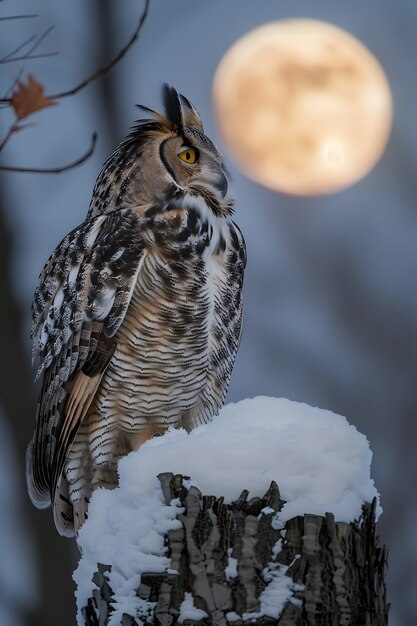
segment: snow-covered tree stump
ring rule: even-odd
[[[185,488],[183,476],[166,473],[159,476],[167,503],[178,498],[184,510],[178,517],[183,527],[168,532],[166,542],[171,560],[171,571],[160,573],[143,573],[137,591],[138,605],[132,614],[124,613],[120,623],[124,626],[140,624],[137,618],[144,601],[155,606],[144,623],[165,626],[181,623],[220,626],[249,624],[291,626],[323,626],[327,625],[356,626],[384,626],[388,624],[388,610],[385,593],[386,552],[379,547],[375,523],[376,498],[372,504],[364,504],[361,519],[353,523],[335,523],[333,514],[297,516],[288,521],[283,530],[276,522],[276,516],[283,504],[275,481],[264,496],[248,500],[248,491],[243,491],[239,499],[227,506],[222,499],[204,495],[195,487]],[[106,575],[111,567],[100,564],[93,580],[97,587],[81,612],[86,626],[107,625],[112,609],[112,591]]]
[[[112,492],[101,490],[93,497],[89,518],[79,536],[83,556],[76,574],[79,626],[186,625],[241,626],[249,624],[291,626],[387,626],[388,620],[385,586],[386,551],[378,545],[376,517],[379,507],[369,472],[371,454],[365,438],[339,416],[288,401],[261,398],[227,407],[214,422],[188,435],[178,430],[151,442],[120,463],[120,487]],[[162,472],[152,481],[156,467],[172,464],[175,471],[184,466],[194,470],[190,474]],[[231,496],[238,483],[247,481],[247,488],[235,500]],[[282,499],[276,482],[270,478],[275,471],[287,503]],[[250,465],[254,455],[258,460],[258,475]],[[267,480],[268,489],[263,496],[259,486]],[[256,425],[255,416],[261,412],[263,419]],[[211,457],[213,463],[207,468],[205,461]]]

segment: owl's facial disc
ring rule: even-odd
[[[222,166],[221,156],[210,140],[197,129],[192,129],[185,128],[182,136],[176,135],[169,138],[162,143],[160,149],[161,158],[167,170],[178,186],[184,189],[194,190],[198,187],[204,188],[204,192],[214,194],[219,201],[223,200],[228,190],[228,182]]]

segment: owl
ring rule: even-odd
[[[232,219],[233,203],[221,154],[204,132],[202,122],[192,103],[167,84],[163,89],[164,115],[139,105],[146,115],[108,159],[97,179],[86,220],[63,239],[53,252],[42,271],[33,301],[33,352],[42,381],[34,433],[27,452],[27,477],[29,496],[39,509],[52,505],[55,524],[60,535],[75,535],[87,517],[89,498],[96,487],[117,487],[117,460],[172,426],[189,430],[210,420],[222,408],[240,340],[242,325],[242,288],[246,257],[244,238]]]

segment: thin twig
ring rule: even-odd
[[[16,77],[13,82],[6,91],[4,97],[5,98],[11,97],[7,94],[13,94],[14,91],[17,84],[20,80],[24,71],[24,68],[20,68],[20,69],[17,76]],[[0,107],[0,108],[4,108],[8,105],[4,105],[4,107]]]
[[[4,56],[0,58],[0,62],[2,62],[8,59],[21,50],[30,43],[36,38],[36,35],[33,35],[30,37],[16,48]]]
[[[16,126],[14,123],[13,125],[11,125],[6,135],[0,144],[0,152],[3,150],[10,139],[13,133],[16,132],[17,127]]]
[[[25,61],[42,58],[55,56],[59,54],[58,50],[53,52],[44,53],[40,53],[36,54],[35,55],[15,57],[7,60],[6,61],[0,60],[0,64],[3,64],[20,61],[24,60]]]
[[[57,99],[69,96],[74,95],[87,86],[87,85],[106,73],[123,58],[129,49],[139,36],[142,27],[147,16],[150,0],[145,0],[145,6],[136,28],[132,35],[123,48],[119,50],[110,62],[104,65],[88,77],[81,82],[75,87],[71,89],[48,97],[52,99]]]
[[[0,64],[24,60],[29,60],[37,58],[41,58],[45,57],[54,56],[59,53],[56,52],[35,54],[32,54],[39,46],[41,43],[49,34],[54,28],[54,25],[48,28],[37,39],[35,34],[25,42],[19,46],[13,51],[9,53],[0,59]],[[32,47],[23,55],[19,57],[13,56],[23,48],[33,41],[36,37],[36,40]]]
[[[44,173],[51,174],[49,173],[58,174],[70,170],[80,165],[90,158],[94,151],[97,138],[97,133],[94,133],[92,136],[91,146],[87,152],[74,162],[58,168],[38,168],[24,167],[0,165],[0,171],[10,172],[31,173]]]
[[[37,14],[27,14],[25,15],[16,15],[10,16],[0,17],[0,21],[14,20],[19,19],[36,18],[40,16]]]
[[[105,74],[124,57],[127,52],[139,36],[142,27],[146,19],[150,3],[150,0],[145,0],[145,3],[143,11],[136,28],[132,35],[123,48],[121,48],[109,62],[99,68],[93,73],[73,88],[69,90],[56,94],[45,96],[48,98],[55,100],[76,94],[92,82]],[[0,103],[11,103],[11,98],[1,98]]]
[[[50,26],[41,34],[35,43],[29,51],[28,50],[28,55],[31,55],[38,47],[41,43],[50,33],[54,28],[54,26]]]

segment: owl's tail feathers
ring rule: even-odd
[[[69,488],[68,483],[64,476],[61,476],[56,488],[53,505],[53,512],[55,525],[60,535],[68,537],[74,537],[76,533],[77,528],[74,528],[75,522],[75,511],[69,495]]]
[[[26,451],[26,478],[28,493],[33,504],[40,509],[48,508],[51,504],[51,499],[49,490],[45,489],[40,489],[36,483],[33,473],[33,443],[31,440]]]
[[[75,535],[73,516],[73,508],[69,499],[68,484],[66,480],[61,478],[60,482],[55,491],[53,507],[55,525],[58,531],[61,535],[71,537]],[[29,496],[33,504],[40,509],[48,508],[51,504],[51,496],[48,488],[41,489],[34,477],[33,466],[33,442],[31,441],[27,447],[26,456],[26,479]]]

